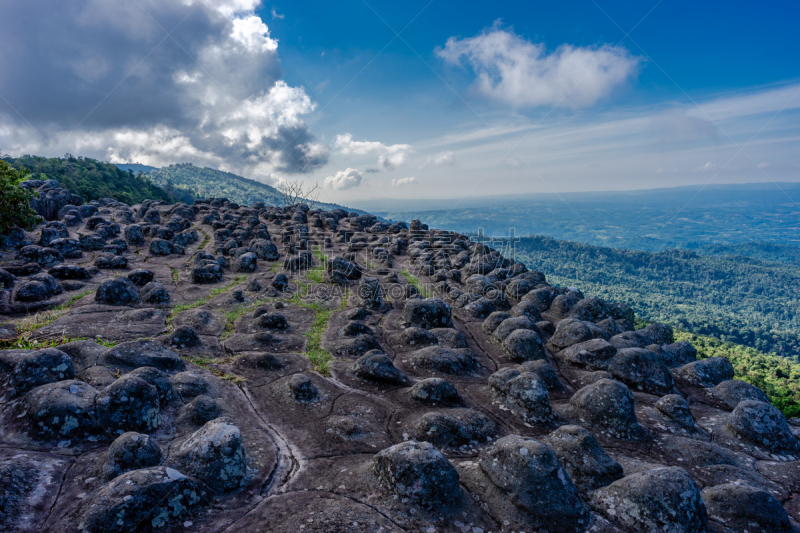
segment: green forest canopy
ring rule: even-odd
[[[168,202],[184,201],[189,203],[193,200],[192,195],[185,192],[173,190],[168,184],[163,188],[155,184],[144,175],[135,175],[131,172],[123,171],[112,164],[89,158],[77,157],[68,154],[61,158],[49,158],[27,155],[17,158],[4,157],[3,159],[16,168],[31,171],[30,179],[54,179],[59,181],[63,187],[79,195],[86,201],[96,200],[102,198],[112,198],[133,205],[139,203],[146,199],[164,200]]]

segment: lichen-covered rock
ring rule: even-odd
[[[110,305],[128,305],[141,303],[141,299],[137,288],[128,278],[122,277],[118,277],[110,279],[104,280],[97,289],[94,300],[98,303]]]
[[[199,284],[212,283],[222,281],[223,275],[222,267],[216,262],[194,267],[192,270],[191,275],[193,283]]]
[[[103,478],[109,480],[114,478],[128,471],[159,465],[162,459],[161,449],[153,438],[144,434],[133,432],[126,432],[113,441],[109,447],[100,469]]]
[[[668,368],[674,368],[696,361],[697,355],[696,349],[689,342],[684,341],[665,345],[652,344],[647,346],[647,349],[657,354]]]
[[[524,329],[517,329],[509,334],[503,341],[503,347],[512,361],[519,362],[547,359],[544,349],[544,344],[539,334],[535,331]]]
[[[253,272],[256,270],[258,263],[257,255],[253,252],[247,252],[238,256],[233,262],[233,267],[235,271],[242,273],[248,273]]]
[[[461,399],[455,387],[445,379],[439,378],[428,378],[414,383],[410,391],[411,398],[419,402],[435,404],[437,403],[450,404],[460,403]]]
[[[688,404],[684,398],[677,394],[670,394],[662,397],[656,402],[655,407],[660,413],[671,421],[684,428],[689,429],[695,427],[695,421],[692,415]]]
[[[212,496],[211,491],[201,483],[172,468],[160,466],[126,472],[114,479],[95,493],[89,502],[79,525],[79,531],[89,533],[109,533],[134,531],[138,529],[153,530],[184,521],[201,506],[209,501]]]
[[[488,334],[492,334],[502,322],[512,317],[509,313],[502,311],[495,311],[488,316],[484,321],[482,325],[483,331]]]
[[[608,372],[616,379],[626,384],[631,388],[656,395],[663,395],[671,393],[674,388],[673,378],[669,370],[657,355],[648,350],[639,348],[626,348],[618,351],[616,355],[609,361]]]
[[[459,349],[454,349],[436,346],[430,346],[412,353],[410,357],[412,364],[418,367],[454,375],[465,374],[474,371],[477,367],[477,361],[474,353],[470,350],[465,348]]]
[[[206,395],[201,394],[197,396],[181,408],[178,415],[178,420],[187,422],[194,425],[202,425],[221,416],[221,410],[216,400]]]
[[[10,376],[9,383],[16,395],[21,395],[38,386],[64,380],[72,380],[75,376],[75,367],[69,356],[60,350],[52,348],[31,352],[23,357],[15,366]]]
[[[528,527],[532,530],[574,532],[583,531],[589,523],[589,509],[580,496],[568,473],[560,463],[554,451],[548,445],[529,437],[511,435],[502,438],[479,454],[479,466],[492,484],[488,505],[495,516],[502,517],[510,514],[508,507],[515,507],[514,511],[521,510]]]
[[[154,275],[151,271],[142,269],[138,269],[129,273],[127,276],[134,284],[134,285],[142,287],[146,285],[154,280]]]
[[[529,372],[520,373],[514,369],[505,368],[490,376],[489,383],[506,405],[522,409],[526,418],[536,422],[549,422],[552,418],[552,411],[547,386],[537,375]]]
[[[207,423],[194,433],[171,454],[167,464],[200,480],[216,491],[224,493],[234,491],[243,485],[246,475],[246,455],[239,429],[228,418],[218,418]]]
[[[546,360],[535,360],[526,362],[519,366],[521,372],[529,372],[535,374],[546,386],[548,390],[562,389],[562,385],[559,380],[554,370]]]
[[[556,353],[555,357],[559,360],[577,366],[584,366],[591,369],[604,370],[608,369],[609,361],[616,355],[617,351],[610,343],[603,339],[599,338],[572,345],[567,348]]]
[[[399,385],[406,385],[410,384],[410,380],[399,370],[394,366],[390,358],[384,353],[377,351],[370,351],[356,360],[353,366],[353,372],[358,376],[364,379],[388,384]]]
[[[589,431],[579,426],[567,425],[559,428],[545,437],[544,442],[551,446],[559,460],[569,474],[571,478],[580,491],[587,492],[607,485],[623,477],[623,470],[619,463],[607,454]]]
[[[375,475],[386,489],[402,497],[407,498],[428,509],[442,509],[456,504],[460,494],[459,477],[456,470],[443,454],[428,442],[403,442],[383,450],[374,456],[372,465]]]
[[[151,255],[156,256],[164,256],[171,255],[174,251],[174,245],[170,242],[164,239],[158,238],[154,238],[151,242],[149,247],[149,251]]]
[[[91,275],[88,270],[83,267],[76,265],[72,265],[60,264],[48,270],[48,273],[55,278],[63,280],[83,280],[91,278]]]
[[[588,424],[590,428],[616,438],[637,440],[643,438],[643,431],[638,422],[635,411],[635,403],[633,395],[628,387],[618,381],[607,379],[600,379],[576,392],[569,401],[569,409],[580,422]]]
[[[38,302],[47,300],[63,292],[63,288],[58,283],[52,275],[41,273],[32,276],[25,281],[19,281],[14,291],[14,299],[21,302]]]
[[[708,515],[699,490],[694,480],[684,469],[677,467],[652,469],[627,476],[590,494],[590,503],[594,509],[602,513],[612,522],[630,530],[651,532],[666,531],[677,533],[704,533],[707,527]]]
[[[159,402],[157,389],[145,381],[134,376],[126,375],[114,382],[99,393],[96,400],[98,421],[108,432],[120,434],[129,431],[147,432],[155,430],[159,423]]]
[[[774,407],[767,403],[751,400],[746,400],[739,403],[726,421],[725,428],[739,439],[776,455],[800,455],[800,441],[792,434],[784,416]]]
[[[128,262],[126,258],[121,256],[110,253],[102,253],[97,256],[95,260],[95,267],[102,269],[122,269],[127,268]]]
[[[166,288],[162,284],[155,282],[150,282],[143,287],[140,293],[143,303],[158,304],[168,303],[170,300],[170,295]]]
[[[260,313],[261,310],[257,310],[254,314],[253,326],[261,329],[282,330],[288,329],[290,325],[285,316],[279,313],[274,313],[266,312]]]
[[[202,344],[200,337],[195,329],[190,326],[183,325],[177,327],[169,336],[169,340],[172,346],[182,348],[191,348],[199,346]]]
[[[426,299],[416,299],[408,300],[405,304],[401,316],[401,324],[406,327],[412,326],[427,329],[443,327],[452,327],[452,312],[450,306],[439,298],[428,298]]]
[[[134,369],[125,376],[136,377],[143,380],[156,388],[158,394],[160,405],[167,403],[176,396],[176,392],[168,375],[157,368],[147,366]]]
[[[185,369],[185,363],[175,352],[157,343],[150,341],[132,341],[116,345],[99,356],[98,364],[114,368],[124,368],[133,369],[146,366],[154,367],[165,372],[177,371]]]
[[[592,339],[607,337],[607,333],[603,330],[594,324],[570,318],[559,321],[555,332],[548,341],[548,345],[554,352],[579,343],[585,342]]]
[[[383,293],[379,278],[366,277],[361,279],[356,289],[356,293],[360,306],[367,308],[376,308],[381,306],[383,302]]]
[[[457,447],[482,443],[486,442],[496,431],[495,425],[487,416],[470,409],[451,409],[444,411],[436,411],[426,413],[415,420],[412,425],[411,432],[417,440],[430,442],[436,446],[445,447]]]
[[[748,400],[753,400],[765,403],[770,403],[765,393],[760,389],[746,382],[739,380],[727,380],[718,384],[714,389],[714,393],[729,407],[734,410],[741,401]]]
[[[785,510],[777,499],[767,492],[743,483],[729,483],[705,488],[701,494],[710,519],[734,531],[757,533],[792,533],[794,529]]]
[[[733,379],[734,375],[734,370],[729,360],[723,357],[713,357],[710,358],[686,364],[678,368],[673,370],[674,374],[679,377],[696,386],[709,388],[715,386],[724,381]]]
[[[170,377],[170,381],[175,390],[185,402],[199,395],[209,393],[210,385],[204,376],[197,374],[189,369],[188,371],[180,372]]]
[[[40,436],[46,438],[72,439],[88,438],[97,432],[98,424],[95,409],[95,399],[98,391],[82,381],[74,380],[65,380],[36,387],[27,393],[24,398],[27,416],[32,422],[31,426],[34,432]]]

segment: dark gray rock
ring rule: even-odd
[[[38,435],[45,438],[72,439],[85,439],[97,433],[98,425],[95,410],[95,399],[98,391],[86,383],[76,380],[65,380],[36,387],[27,393],[24,398],[27,416],[30,420],[32,430]]]
[[[100,355],[98,364],[114,368],[122,368],[133,369],[148,366],[153,367],[165,372],[179,371],[185,369],[185,363],[176,353],[157,343],[150,341],[133,341],[119,344]]]
[[[151,242],[149,247],[149,251],[151,255],[156,256],[164,256],[171,255],[174,251],[172,243],[164,239],[158,238],[154,238]]]
[[[53,276],[43,273],[32,275],[28,280],[17,283],[17,287],[14,292],[14,299],[23,302],[38,302],[47,300],[63,292],[63,288],[58,283]]]
[[[135,376],[126,375],[114,382],[98,394],[96,401],[98,421],[107,432],[120,434],[129,431],[147,432],[155,430],[159,423],[159,401],[157,389],[145,381]]]
[[[106,239],[102,236],[95,233],[89,234],[83,234],[79,236],[79,244],[82,250],[89,251],[102,250],[106,243]]]
[[[171,453],[167,464],[204,482],[214,490],[223,493],[231,492],[243,486],[247,473],[245,452],[240,431],[228,418],[218,418],[207,423],[194,433]]]
[[[410,381],[403,373],[394,366],[391,360],[385,353],[374,351],[370,351],[356,360],[353,366],[353,373],[364,379],[381,383],[396,385],[409,385]]]
[[[349,281],[360,279],[362,275],[361,269],[355,264],[339,256],[335,256],[326,261],[326,271],[330,277],[332,273],[337,272],[344,276]]]
[[[427,509],[441,509],[450,507],[457,502],[460,495],[459,477],[456,470],[443,454],[428,442],[403,442],[383,450],[374,456],[372,465],[375,475],[387,490],[400,496],[411,500]]]
[[[168,291],[165,286],[157,282],[148,282],[142,289],[140,293],[142,302],[152,304],[162,304],[170,302],[170,296]]]
[[[475,318],[485,318],[495,311],[496,307],[492,301],[485,297],[480,297],[480,298],[467,304],[463,308],[466,313]]]
[[[137,288],[128,278],[122,277],[116,277],[116,278],[104,280],[97,289],[95,296],[95,302],[110,305],[128,305],[141,303],[141,299]]]
[[[620,382],[608,379],[601,379],[577,391],[569,401],[569,408],[578,420],[589,425],[596,432],[600,432],[615,438],[630,440],[640,440],[643,436],[643,431],[636,418],[634,397],[629,388]]]
[[[289,283],[288,276],[283,273],[278,273],[274,278],[272,282],[272,286],[278,291],[282,291],[286,289]]]
[[[538,378],[544,382],[548,390],[559,390],[563,388],[555,372],[548,362],[547,360],[537,360],[533,361],[528,361],[520,365],[520,372],[529,372],[535,374]]]
[[[61,239],[56,239],[50,242],[49,247],[60,252],[65,259],[76,259],[82,257],[82,249],[79,241],[69,238],[59,238]]]
[[[436,346],[430,346],[414,352],[410,355],[410,359],[413,365],[424,369],[433,370],[444,373],[456,375],[469,373],[477,369],[477,360],[475,355],[470,349],[454,349]]]
[[[608,372],[616,379],[624,383],[633,389],[657,395],[663,395],[672,393],[675,386],[670,371],[658,356],[649,350],[638,348],[626,348],[618,351],[616,355],[609,361]]]
[[[739,403],[729,417],[725,425],[726,430],[739,439],[776,455],[795,455],[800,454],[800,441],[792,434],[784,416],[772,405],[762,402],[751,400],[744,400]]]
[[[645,345],[655,344],[658,345],[668,345],[674,342],[674,336],[672,328],[666,324],[653,323],[635,332],[643,339]]]
[[[522,409],[526,419],[541,423],[552,421],[552,411],[547,386],[537,375],[529,372],[520,373],[514,369],[502,369],[490,377],[489,383],[507,405]]]
[[[147,366],[134,369],[125,376],[136,377],[143,380],[156,388],[158,395],[160,405],[167,403],[176,396],[176,392],[168,375],[157,368]]]
[[[146,285],[154,280],[154,275],[151,271],[142,269],[138,269],[129,273],[127,276],[136,286],[142,287]]]
[[[674,374],[693,385],[700,387],[714,387],[724,381],[733,379],[734,375],[734,370],[730,362],[725,357],[714,357],[690,363],[673,370]]]
[[[289,381],[289,388],[292,395],[297,401],[309,401],[314,400],[318,397],[319,393],[318,389],[308,377],[302,374],[294,374]]]
[[[202,341],[196,330],[190,326],[183,325],[176,328],[169,336],[169,340],[172,345],[173,346],[181,348],[193,348],[201,345]]]
[[[559,321],[555,332],[548,341],[548,347],[552,347],[553,351],[557,351],[573,345],[585,342],[592,339],[607,337],[607,333],[596,325],[591,323],[570,318]]]
[[[765,403],[770,403],[765,393],[760,389],[746,382],[739,380],[727,380],[718,384],[714,389],[715,394],[729,407],[734,410],[741,401],[748,400],[753,400]]]
[[[278,248],[271,240],[263,239],[255,239],[250,242],[249,246],[260,260],[274,261],[279,258]]]
[[[125,257],[108,253],[102,253],[97,256],[95,260],[95,267],[102,269],[122,269],[127,268],[128,261]]]
[[[591,493],[590,503],[594,509],[605,514],[608,519],[623,528],[635,531],[664,531],[686,533],[706,533],[708,515],[699,490],[693,478],[682,468],[670,467],[653,469],[633,474]]]
[[[143,231],[141,225],[135,224],[126,226],[124,233],[125,241],[129,244],[135,246],[139,246],[144,244],[145,242]]]
[[[163,466],[156,466],[127,472],[115,478],[93,495],[81,519],[81,531],[110,533],[135,531],[139,525],[144,525],[145,529],[158,528],[183,522],[212,497],[211,491],[202,483],[181,473],[175,469]]]
[[[728,483],[712,487],[705,488],[701,494],[710,519],[721,524],[734,531],[757,533],[790,533],[794,531],[788,516],[781,504],[775,497],[764,491],[746,484],[736,483]]]
[[[536,530],[567,532],[576,532],[585,530],[590,518],[589,508],[582,500],[568,473],[562,466],[551,447],[533,438],[511,435],[502,438],[479,454],[479,466],[491,483],[487,505],[494,515],[500,517],[519,515],[520,510],[527,529]]]
[[[49,269],[48,273],[56,279],[67,280],[85,280],[91,278],[91,274],[86,268],[76,265],[71,265],[61,264]]]
[[[15,366],[10,376],[9,383],[16,395],[21,395],[40,385],[66,380],[72,380],[75,376],[75,367],[69,356],[60,350],[54,348],[50,348],[26,354]]]
[[[507,336],[503,341],[503,346],[512,361],[519,362],[547,359],[544,349],[544,344],[539,334],[535,331],[524,329],[517,329]]]
[[[113,441],[110,445],[100,469],[102,478],[109,480],[129,471],[149,467],[158,466],[162,459],[161,450],[155,440],[147,435],[134,432],[126,432]]]
[[[201,426],[208,422],[221,416],[221,410],[216,400],[206,395],[201,394],[197,396],[181,408],[178,415],[178,420],[187,422],[196,426]]]
[[[53,248],[30,245],[28,246],[24,246],[20,251],[18,258],[23,260],[26,262],[33,262],[44,268],[47,268],[64,261],[63,255],[57,250]]]
[[[689,342],[683,341],[681,342],[665,345],[648,345],[647,349],[657,354],[668,368],[674,368],[696,361],[697,357],[697,351]]]
[[[443,411],[428,412],[413,421],[410,431],[416,440],[429,442],[440,447],[451,447],[472,446],[484,443],[495,434],[496,430],[494,422],[486,416],[471,409],[450,409]]]
[[[280,330],[284,330],[290,327],[289,323],[285,316],[279,313],[271,313],[269,312],[259,313],[260,310],[257,310],[254,315],[253,325],[258,328],[263,329]]]
[[[209,383],[204,377],[191,371],[184,371],[176,374],[170,377],[170,381],[178,394],[185,401],[200,395],[209,393]]]
[[[689,429],[695,427],[695,421],[692,415],[688,404],[684,398],[677,394],[670,394],[662,397],[656,402],[655,407],[661,414],[673,422],[684,428]]]
[[[428,298],[426,299],[418,299],[408,300],[405,304],[401,316],[401,324],[406,327],[418,327],[426,329],[445,327],[452,327],[452,312],[450,306],[439,298]]]
[[[528,330],[538,332],[538,328],[532,320],[527,317],[524,316],[520,317],[514,317],[503,320],[492,332],[492,337],[499,342],[503,341],[513,332],[519,330]]]
[[[359,282],[356,292],[357,297],[360,306],[367,308],[376,308],[381,307],[383,300],[383,293],[379,278],[365,277]]]
[[[223,278],[223,271],[221,266],[216,262],[205,264],[205,265],[193,267],[191,274],[193,283],[200,284],[221,282]]]
[[[248,252],[241,255],[233,261],[233,267],[235,271],[242,273],[247,273],[254,272],[257,268],[257,257],[255,253],[251,252]]]
[[[453,385],[446,380],[441,378],[428,378],[414,383],[410,391],[411,398],[419,402],[435,404],[437,403],[448,404],[453,404],[460,403],[461,399],[457,391]]]
[[[570,476],[572,480],[581,492],[587,492],[607,485],[623,477],[623,470],[619,463],[609,456],[602,448],[591,433],[582,427],[573,425],[567,425],[559,428],[544,439],[545,443],[551,446],[559,460]]]
[[[616,355],[617,350],[604,339],[598,338],[575,344],[567,348],[556,353],[555,357],[560,361],[574,365],[586,367],[590,369],[603,370],[608,370],[609,361]]]
[[[502,311],[495,311],[488,316],[483,322],[482,327],[483,331],[488,334],[492,334],[502,322],[511,317],[509,313]]]

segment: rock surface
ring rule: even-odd
[[[692,345],[675,341],[671,327],[655,323],[635,331],[630,307],[548,284],[546,277],[463,235],[431,229],[418,221],[390,224],[370,215],[305,206],[239,206],[221,197],[174,205],[147,200],[134,207],[107,198],[84,204],[55,183],[39,182],[29,185],[46,193],[37,208],[51,219],[33,233],[11,232],[16,248],[1,252],[0,332],[10,347],[24,330],[33,349],[0,350],[0,531],[379,532],[671,532],[791,531],[800,517],[800,453],[797,424],[785,419],[761,390],[736,379],[730,362],[721,358],[700,360]],[[50,322],[31,327],[25,317],[59,305]]]

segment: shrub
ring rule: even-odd
[[[10,166],[7,162],[0,160],[0,235],[4,234],[13,227],[19,227],[26,230],[32,229],[41,219],[28,203],[38,194],[21,187],[18,184],[26,179],[29,173],[24,170],[18,170]]]

